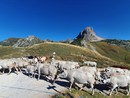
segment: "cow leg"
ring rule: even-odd
[[[32,72],[32,77],[35,78],[35,72]]]
[[[112,87],[109,95],[110,97],[112,93],[115,88],[119,86],[115,85],[114,84],[113,89]]]
[[[30,78],[33,78],[33,75],[31,71],[28,71],[28,74]]]
[[[112,93],[115,88],[113,87],[110,92],[109,95],[110,97]]]
[[[48,77],[49,79],[49,77],[45,75],[45,77],[47,81],[48,83],[49,81]]]
[[[33,78],[35,78],[35,73],[33,73]]]
[[[85,84],[83,84],[84,85],[80,88],[80,92],[85,86]]]
[[[18,67],[19,71],[22,72],[20,67]]]
[[[29,72],[31,78],[33,78],[33,73],[31,72]]]
[[[94,95],[94,84],[90,84],[92,91],[92,95]]]
[[[28,76],[31,78],[32,77],[30,73],[28,73]]]
[[[9,70],[8,75],[11,73],[12,69],[13,68],[8,68]]]
[[[33,77],[32,73],[28,72],[28,76],[31,78],[33,78]]]
[[[72,81],[70,84],[69,90],[71,91],[71,90],[73,83]]]
[[[2,71],[3,75],[5,71],[5,68],[3,68],[3,73]]]
[[[53,81],[52,84],[53,86],[57,78],[57,75],[55,75],[53,80],[51,81]]]
[[[130,84],[128,84],[128,89],[127,96],[129,96],[130,88]]]
[[[38,79],[37,80],[41,79],[40,78],[40,68],[38,71]]]
[[[73,78],[70,82],[70,85],[69,90],[71,91],[72,86],[74,82],[74,80]]]
[[[118,86],[115,90],[117,91],[114,93],[118,94],[118,90],[119,88]]]
[[[18,74],[18,69],[15,65],[15,68],[16,72],[14,73]]]
[[[31,73],[29,73],[31,79],[32,77],[33,79],[33,74]]]

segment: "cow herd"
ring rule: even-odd
[[[110,87],[110,90],[109,95],[111,95],[115,89],[117,94],[120,87],[125,87],[127,91],[127,95],[129,95],[130,87],[130,72],[128,69],[116,68],[114,67],[98,68],[97,63],[92,61],[85,61],[82,63],[82,67],[79,63],[80,62],[55,60],[55,59],[53,56],[48,62],[47,57],[25,56],[27,57],[14,58],[6,59],[1,59],[0,62],[0,68],[1,74],[4,74],[5,72],[9,74],[14,71],[17,75],[19,72],[26,73],[29,77],[33,78],[37,78],[37,80],[41,79],[41,74],[43,77],[44,75],[48,82],[49,81],[51,80],[53,85],[60,77],[60,81],[62,79],[64,79],[70,82],[70,85],[69,90],[71,90],[72,86],[74,86],[77,84],[82,84],[82,88],[81,86],[80,89],[81,91],[85,86],[90,85],[90,86],[92,90],[92,95],[94,95],[94,91],[96,83],[97,84],[105,84]]]

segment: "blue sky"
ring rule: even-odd
[[[123,39],[130,40],[130,0],[0,0],[0,41],[6,39],[10,37],[18,37],[23,38],[28,36],[29,35],[34,35],[44,40],[44,39],[48,39],[56,41],[62,40],[71,39],[75,38],[85,27],[89,26],[93,27],[94,30],[98,36],[105,38],[119,39]]]

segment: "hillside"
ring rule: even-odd
[[[105,56],[110,58],[119,62],[123,62],[130,63],[130,52],[126,49],[122,47],[114,45],[108,44],[110,43],[102,42],[94,42],[96,43],[91,43],[91,45],[92,45],[96,48],[96,52],[97,51],[101,54]]]
[[[130,54],[129,47],[125,48],[127,47],[122,46],[122,44],[121,43],[115,44],[111,44],[110,42],[112,41],[107,42],[104,40],[105,41],[93,42],[85,42],[85,48],[89,48],[91,50],[96,51],[102,55],[103,55],[116,61],[121,63],[122,62],[129,63],[130,65]]]
[[[97,62],[99,67],[102,67],[110,65],[119,65],[120,63],[113,60],[109,58],[99,54],[99,53],[88,48],[86,48],[78,46],[68,44],[52,42],[44,42],[44,43],[33,45],[35,46],[31,46],[24,48],[25,47],[18,48],[17,46],[17,48],[6,46],[2,46],[0,47],[1,55],[0,53],[0,58],[4,58],[19,57],[28,55],[47,56],[52,56],[52,54],[55,50],[56,54],[56,59],[66,60],[75,61],[84,62],[82,61],[87,60],[95,61]]]
[[[105,42],[110,44],[113,45],[119,46],[124,48],[130,51],[130,40],[123,40],[111,39],[105,39],[107,40],[102,40],[102,42]]]

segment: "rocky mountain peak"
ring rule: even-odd
[[[82,30],[76,38],[78,39],[82,39],[87,42],[89,42],[100,41],[104,39],[100,37],[96,35],[96,34],[92,28],[90,27],[86,27],[83,31]]]
[[[25,38],[26,40],[31,41],[35,39],[39,39],[37,37],[33,36],[27,36],[29,37]]]
[[[96,35],[92,28],[91,27],[87,27],[83,30],[86,31],[87,34],[92,34]]]

